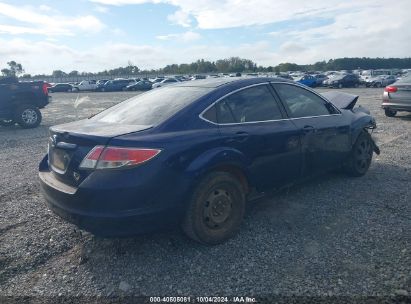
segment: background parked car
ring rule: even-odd
[[[126,88],[130,83],[131,82],[135,83],[134,82],[129,80],[130,79],[115,79],[117,80],[112,80],[108,81],[100,88],[98,89],[103,92],[121,91],[126,90]]]
[[[384,87],[389,85],[395,82],[396,81],[396,77],[392,75],[379,75],[381,76],[372,77],[367,79],[365,83],[366,86],[369,87]]]
[[[328,77],[326,75],[322,74],[314,74],[316,75],[312,75],[316,78],[316,86],[321,86],[326,79],[328,79]]]
[[[152,84],[150,81],[146,80],[142,80],[135,83],[129,84],[126,88],[126,90],[131,91],[139,91],[148,90],[152,89]]]
[[[182,82],[175,78],[167,78],[163,80],[164,81],[158,82],[153,84],[152,86],[153,90],[155,88],[166,86],[177,83]]]
[[[163,77],[155,77],[157,78],[149,79],[153,84],[156,83],[163,81],[165,78]]]
[[[81,81],[78,85],[73,86],[73,91],[94,91],[97,87],[96,81],[94,80],[83,80],[85,81]]]
[[[359,87],[360,83],[359,77],[357,75],[351,74],[341,74],[343,75],[331,77],[330,79],[324,82],[325,83],[330,87],[336,88],[351,87]]]
[[[301,77],[299,77],[294,80],[299,83],[300,83],[309,87],[315,87],[317,83],[317,79],[311,75],[304,75]]]
[[[39,109],[44,108],[49,102],[47,83],[41,81],[33,82],[19,82],[14,76],[9,78],[0,79],[0,125],[5,126],[11,126],[16,123],[25,128],[32,128],[36,127],[41,123],[42,117],[41,113]]]
[[[385,116],[392,117],[396,115],[397,111],[404,111],[411,112],[411,74],[405,77],[404,77],[392,84],[386,87],[384,91],[382,107],[385,111]]]
[[[100,79],[102,80],[98,80],[97,83],[96,81],[97,87],[103,85],[108,81],[110,80],[108,79]]]
[[[71,84],[65,83],[58,83],[48,88],[48,92],[52,93],[57,92],[71,92],[73,90],[73,86]]]

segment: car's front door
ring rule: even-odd
[[[350,138],[350,121],[334,106],[317,94],[299,86],[287,83],[277,83],[273,85],[285,108],[292,121],[300,129],[302,140],[302,146],[304,165],[304,175],[309,175],[318,173],[340,165],[346,158],[351,149]]]
[[[301,149],[298,128],[288,119],[275,98],[271,87],[267,84],[262,84],[243,89],[228,96],[216,103],[215,107],[222,140],[221,144],[240,151],[247,158],[249,172],[252,184],[262,191],[275,187],[280,187],[289,183],[301,175],[302,163]]]

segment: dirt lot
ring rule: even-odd
[[[42,111],[44,119],[40,128],[25,131],[18,127],[0,128],[0,295],[47,296],[142,295],[204,295],[297,295],[320,296],[334,295],[355,296],[403,296],[411,294],[411,114],[403,113],[394,118],[386,118],[380,108],[381,89],[360,89],[345,90],[361,95],[359,104],[369,108],[377,120],[378,126],[375,135],[382,151],[380,156],[375,157],[368,173],[363,178],[352,178],[336,173],[329,174],[257,202],[250,211],[239,235],[225,244],[214,247],[204,247],[188,240],[178,230],[124,239],[102,239],[80,231],[48,211],[39,190],[37,171],[38,164],[46,152],[48,126],[75,120],[76,114],[73,104],[78,94],[54,93],[52,103]],[[78,117],[85,117],[136,94],[132,93],[81,93],[89,98],[78,107]]]

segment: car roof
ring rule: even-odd
[[[187,81],[174,85],[175,87],[179,86],[180,87],[191,87],[212,88],[216,88],[230,84],[241,85],[249,85],[256,84],[264,82],[269,82],[273,81],[280,82],[292,82],[290,80],[278,77],[266,77],[244,78],[230,78],[210,78],[199,80]]]

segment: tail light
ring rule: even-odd
[[[83,160],[80,165],[80,169],[110,169],[128,167],[138,165],[148,161],[154,157],[162,151],[157,149],[132,148],[118,147],[114,147],[110,146],[106,147],[102,146],[96,146],[91,150]]]
[[[398,88],[394,86],[389,86],[385,87],[385,92],[392,93],[393,93],[397,92]]]
[[[48,95],[48,87],[47,83],[43,83],[42,89],[44,94],[47,95]]]

